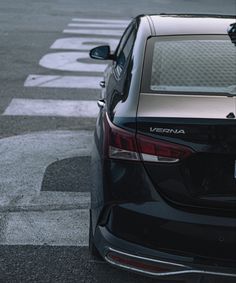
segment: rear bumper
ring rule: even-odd
[[[163,201],[155,201],[157,202],[131,203],[126,203],[113,206],[110,210],[110,214],[106,226],[109,231],[117,237],[126,241],[155,250],[164,251],[169,253],[191,258],[198,264],[212,264],[216,266],[236,267],[236,222],[234,218],[217,216],[195,213],[174,208]]]
[[[205,274],[236,278],[236,223],[235,218],[222,216],[216,210],[216,214],[208,214],[208,210],[201,209],[195,210],[189,210],[172,205],[161,197],[153,185],[142,163],[137,163],[109,160],[100,166],[95,166],[98,171],[93,179],[98,181],[94,186],[91,205],[92,227],[94,242],[101,255],[109,262],[116,266],[154,276],[178,276],[190,274]]]
[[[106,261],[113,265],[124,269],[151,276],[162,277],[168,277],[170,276],[176,278],[194,275],[210,275],[230,279],[235,280],[236,276],[236,270],[231,267],[223,267],[221,266],[197,264],[193,257],[186,257],[161,251],[155,250],[129,242],[115,236],[105,227],[98,226],[95,235],[95,243],[100,253]]]

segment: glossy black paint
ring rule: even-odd
[[[116,206],[112,208],[107,228],[110,231],[117,237],[137,244],[146,247],[156,250],[166,252],[180,256],[193,258],[195,263],[202,264],[208,262],[209,265],[219,264],[222,260],[222,266],[234,267],[235,261],[235,252],[232,248],[236,235],[234,228],[234,221],[232,220],[212,216],[208,219],[203,215],[192,214],[173,209],[165,205],[161,202],[146,202],[141,204],[127,203]]]
[[[192,119],[172,119],[168,121],[165,119],[150,119],[143,117],[137,119],[137,132],[159,139],[187,146],[194,150],[195,154],[187,160],[176,165],[165,165],[145,163],[145,167],[150,174],[151,178],[157,189],[164,196],[176,204],[202,208],[212,210],[208,213],[217,213],[213,211],[222,209],[221,214],[227,213],[231,212],[235,217],[235,202],[232,197],[235,195],[236,183],[233,177],[233,170],[236,157],[236,132],[235,121],[229,120],[204,119],[200,120]],[[151,133],[150,128],[157,128],[161,128],[184,129],[185,135],[176,135],[165,133]]]
[[[174,16],[169,17],[141,16],[134,19],[126,31],[125,35],[133,33],[133,40],[125,64],[121,63],[121,69],[117,69],[120,45],[114,55],[115,60],[111,61],[104,75],[105,87],[102,92],[102,98],[106,105],[100,109],[95,131],[91,167],[92,177],[91,200],[91,226],[95,245],[104,258],[108,247],[116,248],[122,251],[157,259],[168,260],[178,263],[185,263],[194,268],[235,274],[236,254],[236,236],[235,205],[234,201],[236,189],[235,179],[231,179],[227,175],[234,165],[236,158],[236,124],[234,119],[205,119],[149,117],[137,117],[146,42],[150,36],[177,33],[182,34],[191,33],[195,34],[202,33],[216,34],[223,31],[222,27],[211,25],[206,26],[207,20],[196,26],[196,19],[201,17],[187,16]],[[105,123],[106,113],[113,124],[130,132],[143,134],[158,139],[190,147],[195,152],[191,157],[176,164],[167,164],[109,159],[104,152],[106,133]],[[186,134],[182,136],[149,132],[151,127],[178,129],[183,129]],[[212,182],[204,185],[204,181],[208,178]],[[172,25],[175,21],[179,26],[179,30]]]

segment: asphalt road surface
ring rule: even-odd
[[[164,281],[138,275],[115,269],[103,262],[90,257],[88,251],[88,211],[90,203],[90,174],[89,167],[92,138],[97,112],[96,100],[100,97],[99,85],[105,65],[100,62],[91,61],[88,57],[88,50],[97,45],[109,43],[114,49],[124,29],[131,17],[142,13],[178,12],[236,14],[236,0],[150,0],[146,1],[136,0],[96,0],[0,0],[0,154],[1,158],[0,175],[0,282],[155,282]],[[182,278],[180,282],[231,282],[227,280],[212,278],[192,277]],[[176,282],[173,278],[168,282]]]

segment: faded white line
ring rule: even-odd
[[[119,25],[120,24],[127,24],[131,21],[127,20],[122,20],[106,19],[102,19],[86,18],[73,18],[72,21],[79,22],[97,23],[117,24]]]
[[[71,117],[94,118],[98,115],[98,108],[95,101],[87,101],[81,100],[83,101],[73,100],[57,100],[35,99],[13,99],[9,105],[4,112],[3,115],[12,116],[50,116]]]
[[[2,219],[1,222],[5,222],[4,225],[3,230],[1,230],[0,245],[39,245],[62,246],[87,246],[88,244],[89,209],[81,209],[79,210],[55,211],[35,212],[31,211],[27,212],[10,213]]]
[[[123,30],[119,30],[101,29],[66,29],[62,31],[64,32],[62,33],[76,34],[87,35],[91,35],[114,36],[119,36],[119,37],[123,34]]]
[[[89,59],[89,57],[88,53],[84,52],[58,52],[56,53],[52,53],[44,55],[41,59],[39,63],[41,66],[50,69],[60,70],[67,71],[71,71],[92,72],[96,72],[103,73],[106,68],[107,64],[100,64],[88,63],[80,62],[85,59]]]
[[[57,88],[69,88],[88,89],[100,89],[99,83],[102,79],[102,77],[86,76],[63,76],[41,75],[33,75],[33,74],[28,76],[24,84],[25,87],[47,87],[52,88],[50,87]]]
[[[53,49],[57,49],[76,50],[85,50],[87,51],[99,45],[110,45],[111,49],[111,50],[115,50],[118,44],[118,39],[91,37],[81,38],[75,37],[73,38],[62,38],[57,40],[52,44],[50,48]]]
[[[124,30],[126,28],[126,24],[111,24],[113,23],[108,24],[96,23],[98,24],[82,23],[71,23],[67,25],[70,27],[87,28],[111,28],[120,29]]]
[[[41,191],[39,195],[37,194],[29,203],[25,204],[14,202],[14,198],[10,204],[4,206],[0,205],[0,213],[5,212],[10,212],[33,211],[45,211],[62,210],[85,209],[89,209],[90,205],[90,192],[75,192],[53,191]]]

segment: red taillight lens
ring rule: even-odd
[[[106,151],[108,157],[110,158],[117,159],[130,160],[139,161],[140,159],[136,142],[135,134],[136,133],[127,131],[115,126],[115,125],[111,123],[108,117],[106,115],[105,124],[105,153]]]
[[[106,115],[105,124],[105,151],[109,158],[139,161],[142,160],[152,162],[159,162],[170,163],[177,162],[190,156],[193,152],[190,148],[180,145],[158,140],[153,138],[132,132],[127,131],[120,128],[111,123],[108,117]]]
[[[189,148],[181,145],[168,142],[159,140],[142,135],[138,134],[137,136],[137,140],[138,148],[143,160],[147,161],[160,162],[166,162],[168,163],[177,162],[188,157],[193,153],[192,149]]]

